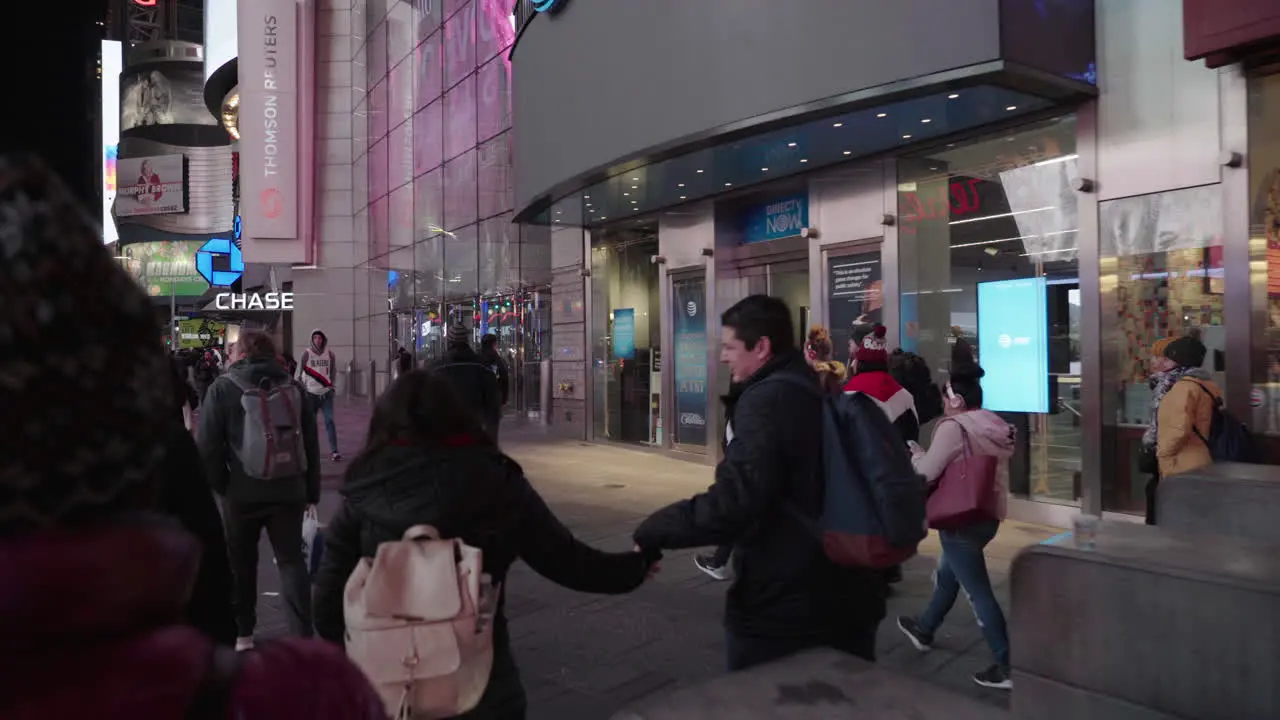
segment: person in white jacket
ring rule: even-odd
[[[934,591],[927,609],[917,617],[902,616],[897,619],[899,628],[920,652],[932,649],[934,636],[963,588],[968,597],[984,636],[994,656],[994,664],[973,676],[974,682],[984,687],[1006,689],[1012,688],[1009,670],[1009,643],[1005,618],[993,591],[984,556],[984,548],[995,536],[1004,515],[1004,494],[998,483],[998,463],[970,463],[966,471],[979,472],[981,467],[992,474],[989,479],[997,495],[993,516],[977,520],[961,528],[938,530],[942,551],[934,577]],[[1015,445],[1015,429],[992,412],[982,409],[982,390],[980,381],[985,373],[974,361],[967,345],[958,345],[954,351],[950,378],[944,392],[944,418],[938,422],[928,451],[913,444],[913,465],[932,487],[943,480],[954,481],[955,475],[947,475],[948,467],[972,457],[991,457],[1003,461],[1012,455]]]
[[[327,346],[327,337],[321,329],[312,330],[310,346],[302,352],[297,365],[297,376],[323,415],[332,460],[336,462],[342,459],[338,446],[337,432],[334,420],[334,398],[335,394],[334,379],[337,367],[335,355]]]

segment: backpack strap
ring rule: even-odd
[[[1221,411],[1224,406],[1223,399],[1208,389],[1204,384],[1193,378],[1183,377],[1177,382],[1189,382],[1197,387],[1210,398],[1212,405],[1214,411]],[[1212,451],[1212,445],[1209,439],[1196,427],[1193,421],[1190,426],[1194,434]],[[1212,420],[1210,427],[1212,431]]]
[[[203,678],[197,687],[186,714],[187,720],[227,720],[232,709],[232,697],[235,685],[241,666],[241,657],[234,649],[214,643],[210,655],[209,662]]]

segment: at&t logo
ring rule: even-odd
[[[692,300],[686,303],[686,311],[689,317],[694,317],[697,315],[698,305]]]

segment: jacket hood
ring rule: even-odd
[[[312,338],[311,346],[317,351],[321,352],[325,350],[327,346],[327,336],[319,327],[312,330],[310,337]],[[320,335],[320,344],[317,346],[313,340],[316,335]]]
[[[265,378],[275,380],[288,379],[290,376],[287,370],[275,359],[255,358],[248,358],[233,365],[228,372],[246,380],[251,384],[255,385]]]
[[[435,525],[443,532],[456,535],[466,528],[449,529],[445,518],[463,516],[451,504],[451,499],[464,494],[451,492],[449,485],[466,483],[471,479],[518,471],[518,467],[494,448],[478,444],[466,436],[446,439],[442,448],[425,448],[395,445],[386,447],[365,458],[353,467],[340,491],[344,498],[375,522],[393,525],[408,515]]]
[[[88,638],[126,635],[180,621],[198,570],[200,549],[196,540],[181,530],[177,523],[158,516],[141,515],[114,524],[81,529],[61,529],[0,540],[0,637],[5,637],[5,652],[0,653],[0,678],[10,674],[5,664],[21,661],[23,653],[38,649],[43,654],[60,645],[72,652]]]
[[[995,414],[987,410],[979,409],[954,415],[949,418],[959,423],[967,432],[973,454],[1008,458],[1014,453],[1016,434],[1015,428]]]
[[[846,373],[846,366],[841,362],[833,360],[827,361],[819,361],[814,363],[813,367],[816,372],[828,372],[843,378]]]
[[[876,370],[857,373],[848,380],[843,389],[845,393],[862,393],[872,398],[883,409],[890,420],[895,421],[907,413],[916,414],[913,396],[895,380],[889,372]]]
[[[441,364],[462,363],[472,362],[479,363],[481,359],[480,355],[468,345],[453,345],[444,353]]]

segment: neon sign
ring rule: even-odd
[[[900,205],[904,222],[916,222],[928,220],[948,220],[958,217],[976,214],[981,211],[981,197],[977,185],[984,181],[976,177],[951,181],[947,190],[940,184],[935,184],[922,191],[906,191],[900,193]]]

